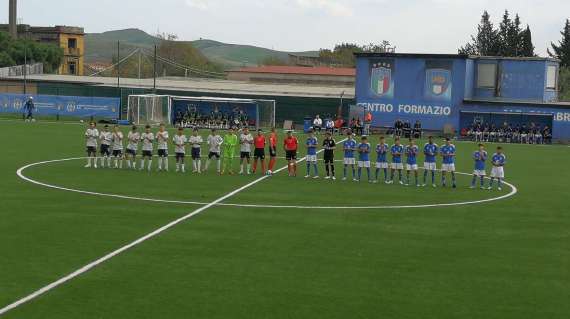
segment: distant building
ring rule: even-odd
[[[354,85],[356,72],[354,68],[309,67],[289,66],[262,66],[260,67],[248,67],[235,70],[227,71],[228,76],[228,80],[270,83],[281,84],[299,84],[318,85],[341,86],[350,86]]]
[[[523,58],[497,57],[484,57],[449,54],[357,53],[357,70],[356,93],[357,107],[374,115],[374,126],[392,126],[397,119],[413,122],[420,120],[425,128],[430,130],[459,131],[476,123],[500,126],[506,123],[513,125],[537,125],[551,127],[554,139],[570,140],[570,103],[558,102],[558,85],[559,60],[535,57]]]
[[[58,73],[62,75],[84,75],[84,29],[80,27],[65,26],[45,27],[36,27],[21,24],[17,26],[18,37],[21,38],[34,40],[43,43],[56,45],[63,49],[64,53],[64,57],[59,69]],[[0,24],[0,31],[8,32],[9,26],[5,24]]]

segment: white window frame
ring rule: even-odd
[[[477,66],[477,88],[495,89],[497,86],[497,79],[498,65],[495,63],[478,63]],[[483,72],[481,71],[490,71],[492,66],[492,75],[491,80],[487,81],[483,81],[487,79],[488,78],[484,78],[481,76]],[[483,70],[483,68],[488,68],[487,70]]]
[[[558,67],[555,65],[547,65],[546,78],[546,89],[549,90],[557,90],[558,84]],[[551,74],[552,69],[554,73],[555,74]],[[551,78],[552,75],[555,77]]]

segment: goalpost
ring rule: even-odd
[[[270,128],[275,127],[275,120],[276,104],[275,100],[229,98],[213,97],[194,97],[148,94],[150,95],[128,95],[127,120],[138,125],[146,124],[157,125],[161,123],[206,128],[228,128],[235,125],[240,126],[246,125],[258,128]],[[185,119],[183,123],[178,122],[180,115]],[[234,122],[238,116],[240,117],[241,122]],[[220,127],[222,120],[225,125]]]
[[[145,124],[154,125],[158,125],[161,123],[170,123],[172,115],[171,112],[171,101],[170,96],[166,95],[128,95],[127,120],[138,125]]]

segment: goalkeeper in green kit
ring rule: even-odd
[[[221,174],[223,175],[227,170],[230,175],[234,175],[233,168],[233,161],[235,154],[236,149],[238,142],[238,137],[234,126],[223,138],[223,154],[222,152],[223,160],[223,166]]]

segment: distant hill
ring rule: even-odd
[[[85,53],[85,59],[87,63],[99,62],[100,63],[106,63],[110,62],[117,51],[117,41],[121,41],[121,56],[124,56],[137,47],[152,48],[154,44],[161,40],[139,29],[126,29],[99,33],[86,34],[85,39],[86,52]],[[189,42],[211,61],[222,65],[226,68],[233,68],[243,66],[254,66],[265,59],[271,57],[277,58],[287,61],[289,52],[278,51],[249,45],[228,44],[212,40],[201,39]],[[306,52],[293,52],[296,54],[314,56],[318,55],[318,51],[310,51]]]

